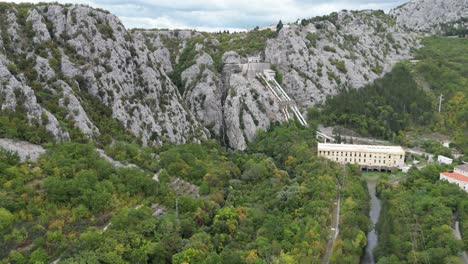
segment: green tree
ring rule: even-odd
[[[280,20],[277,25],[276,28],[276,32],[278,33],[283,28],[283,24],[281,20]]]
[[[4,208],[0,208],[0,232],[8,228],[10,228],[13,223],[14,219],[14,217],[11,213],[11,212]]]

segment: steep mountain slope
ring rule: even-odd
[[[417,34],[409,32],[381,11],[343,11],[326,16],[303,20],[299,23],[285,25],[281,30],[259,29],[241,33],[205,33],[192,31],[144,30],[126,30],[118,18],[105,11],[83,6],[48,4],[32,5],[26,4],[16,5],[4,3],[0,5],[1,32],[0,49],[0,102],[3,116],[19,115],[16,119],[33,126],[33,136],[20,139],[26,140],[43,136],[34,135],[35,131],[51,134],[56,140],[99,139],[108,143],[116,136],[108,131],[118,129],[122,135],[130,132],[144,144],[182,143],[196,141],[213,136],[234,149],[244,149],[258,131],[266,129],[276,122],[285,122],[281,105],[264,85],[255,78],[255,72],[270,67],[277,70],[277,79],[298,105],[303,114],[311,106],[324,101],[327,96],[336,94],[342,89],[361,87],[390,71],[394,63],[412,57],[410,50],[419,47]],[[245,62],[252,56],[259,56],[264,63],[255,68]],[[464,0],[445,5],[446,10],[457,10]],[[397,21],[410,14],[402,13],[396,16]],[[15,122],[9,119],[6,126]],[[37,139],[36,143],[49,141]],[[2,137],[8,135],[0,130]]]
[[[343,11],[332,15],[302,21],[302,23],[285,25],[277,34],[269,29],[230,34],[222,33],[211,34],[187,31],[140,30],[154,51],[167,64],[165,68],[171,72],[188,107],[216,135],[225,136],[225,141],[233,148],[244,149],[248,141],[252,140],[257,130],[269,127],[272,122],[285,121],[278,104],[271,93],[255,78],[246,77],[245,69],[259,66],[254,64],[246,64],[248,56],[258,56],[284,76],[283,87],[295,100],[303,111],[314,104],[322,102],[329,95],[337,94],[340,89],[348,87],[358,88],[388,72],[396,62],[411,57],[410,49],[418,46],[416,35],[408,32],[395,24],[394,20],[380,11],[370,11],[354,12]]]
[[[37,6],[20,5],[11,7],[3,3],[1,12],[2,24],[1,60],[2,84],[2,110],[13,110],[19,105],[23,105],[28,119],[46,125],[47,130],[58,139],[69,139],[65,126],[69,129],[76,127],[90,139],[99,136],[99,130],[89,117],[83,106],[83,101],[90,95],[111,109],[112,116],[121,122],[126,129],[141,139],[143,143],[161,143],[165,141],[179,143],[190,141],[194,138],[206,138],[207,133],[192,114],[184,109],[177,92],[157,57],[148,50],[141,35],[128,33],[118,18],[106,12],[82,6],[41,5]]]
[[[390,11],[390,15],[396,19],[397,23],[406,28],[417,32],[432,33],[453,34],[462,33],[466,34],[468,30],[468,0],[413,0]]]
[[[329,95],[335,95],[342,88],[358,88],[382,76],[385,72],[389,72],[394,64],[403,59],[411,58],[410,49],[419,46],[415,35],[407,32],[400,27],[389,17],[381,11],[366,11],[354,12],[342,11],[331,15],[302,21],[301,25],[291,25],[281,30],[277,38],[269,40],[265,53],[266,60],[277,65],[284,73],[284,85],[302,107],[307,107],[323,101]]]

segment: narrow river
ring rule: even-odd
[[[378,178],[373,177],[371,178],[367,178],[367,185],[369,193],[371,197],[371,201],[370,216],[373,226],[372,230],[367,234],[367,243],[364,256],[360,264],[373,264],[375,263],[372,251],[377,244],[377,234],[374,227],[378,220],[380,214],[381,208],[380,200],[376,197],[376,186]]]

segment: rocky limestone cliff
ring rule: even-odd
[[[403,17],[414,15],[402,12],[420,1],[414,1],[392,13],[396,20],[380,11],[346,11],[304,20],[299,23],[285,25],[278,33],[270,30],[257,30],[233,34],[204,33],[187,30],[127,30],[118,18],[105,11],[77,5],[22,5],[2,4],[0,15],[0,104],[3,114],[16,111],[24,112],[29,123],[43,126],[59,141],[76,137],[76,130],[89,139],[101,138],[105,128],[96,118],[94,105],[104,105],[112,118],[118,120],[125,129],[146,144],[198,142],[202,138],[214,137],[236,149],[244,149],[258,130],[267,129],[272,123],[285,121],[281,106],[274,96],[255,76],[244,74],[248,56],[256,56],[279,72],[278,79],[304,114],[310,106],[323,102],[328,96],[337,94],[341,89],[358,88],[384,75],[397,62],[411,57],[410,49],[419,47],[417,34],[404,28]],[[459,5],[451,4],[445,7],[454,12],[465,12]],[[433,13],[443,21],[446,14]],[[463,5],[466,0],[454,1]]]
[[[304,108],[324,101],[327,96],[336,94],[342,88],[359,88],[390,71],[393,65],[397,62],[411,57],[410,48],[419,46],[415,35],[407,32],[395,24],[393,20],[380,11],[369,11],[351,12],[343,11],[323,18],[307,21],[300,25],[293,24],[282,29],[277,38],[269,40],[265,52],[265,58],[284,72],[284,89],[293,96],[297,103]]]
[[[468,0],[413,0],[390,11],[390,15],[395,18],[398,24],[406,28],[414,31],[435,34],[446,34],[448,30],[456,29],[461,29],[468,30]]]
[[[153,54],[147,47],[141,34],[128,32],[118,18],[106,12],[82,6],[41,5],[26,9],[8,8],[2,15],[2,42],[0,42],[1,108],[14,110],[18,104],[23,104],[28,117],[32,121],[41,123],[47,120],[47,128],[57,139],[68,139],[67,132],[61,123],[70,123],[89,138],[99,137],[99,130],[89,117],[87,112],[81,104],[84,99],[82,95],[90,95],[111,109],[113,117],[120,121],[126,129],[141,139],[144,144],[152,143],[159,144],[166,142],[182,143],[208,137],[208,133],[189,110],[187,111],[175,87],[166,73],[167,65],[158,54]],[[25,63],[34,69],[27,72],[14,70]],[[50,94],[51,98],[40,98],[43,93]],[[60,115],[58,109],[66,114]],[[45,104],[37,104],[39,100]]]
[[[42,146],[29,143],[30,142],[12,140],[10,139],[0,138],[0,149],[13,153],[17,154],[21,162],[26,162],[24,161],[30,160],[34,161],[38,160],[40,156],[46,152],[46,151]]]
[[[309,107],[324,101],[327,96],[336,94],[342,88],[358,88],[389,72],[393,65],[401,60],[411,58],[410,49],[419,45],[415,34],[406,31],[387,15],[380,11],[371,11],[351,12],[344,11],[328,16],[306,20],[302,23],[286,25],[278,34],[265,33],[268,37],[263,48],[244,52],[261,33],[219,34],[211,34],[188,31],[145,30],[141,32],[159,57],[168,64],[165,68],[170,72],[175,71],[181,66],[180,57],[187,58],[187,49],[192,47],[193,51],[192,63],[181,69],[180,76],[183,98],[188,107],[214,135],[224,136],[230,146],[242,150],[253,137],[258,129],[268,128],[272,122],[285,120],[273,95],[256,78],[247,78],[239,65],[246,62],[248,57],[256,55],[283,73],[283,87],[298,104],[303,113]],[[252,39],[248,34],[256,34]],[[239,46],[235,46],[236,41],[240,42]]]

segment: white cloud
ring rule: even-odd
[[[168,17],[150,18],[123,17],[119,17],[128,28],[145,28],[152,29],[150,28],[171,29],[194,29],[198,31],[211,32],[215,32],[219,31],[228,30],[231,32],[236,32],[245,31],[245,28],[223,27],[208,27],[198,26],[194,27]]]

